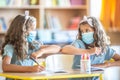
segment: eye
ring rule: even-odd
[[[88,29],[86,29],[86,32],[90,32],[90,30]]]
[[[82,29],[81,32],[82,33],[83,33]]]

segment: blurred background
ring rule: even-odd
[[[99,19],[102,23],[106,32],[110,38],[111,40],[111,47],[115,49],[119,54],[120,52],[120,14],[119,16],[120,10],[120,0],[0,0],[0,49],[1,47],[1,46],[4,41],[4,37],[9,26],[14,17],[19,14],[24,14],[25,11],[28,10],[30,14],[31,15],[36,17],[37,19],[37,27],[36,32],[37,30],[36,40],[42,41],[45,44],[54,44],[62,46],[69,44],[76,39],[78,25],[80,21],[83,17],[84,15],[89,16],[93,16]],[[69,56],[72,62],[73,56]],[[69,66],[71,67],[71,63]],[[66,60],[68,59],[67,57]]]
[[[0,48],[2,44],[3,43],[5,34],[11,22],[16,15],[20,14],[24,14],[24,13],[27,9],[30,13],[30,15],[32,15],[36,17],[37,19],[37,30],[36,40],[44,41],[42,42],[45,44],[57,44],[63,46],[67,44],[69,44],[74,40],[76,39],[77,32],[77,28],[80,21],[83,17],[84,15],[89,16],[94,16],[99,19],[102,23],[104,27],[104,28],[111,40],[111,45],[115,45],[119,46],[120,44],[120,35],[119,37],[120,31],[120,15],[119,17],[120,5],[119,7],[120,1],[118,0],[108,0],[110,1],[104,0],[62,0],[0,0]]]

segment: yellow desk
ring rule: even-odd
[[[102,80],[102,75],[103,71],[96,71],[89,73],[91,74],[87,73],[80,73],[80,71],[78,70],[72,70],[66,73],[45,73],[47,72],[43,73],[5,73],[7,72],[0,73],[0,76],[7,77],[7,78],[20,79],[28,80],[39,79],[53,79],[68,78],[79,78],[88,77],[99,76],[100,78],[100,80]]]

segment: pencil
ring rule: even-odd
[[[40,64],[33,58],[31,56],[30,59],[31,59],[38,65]]]

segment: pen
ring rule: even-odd
[[[33,58],[31,56],[30,59],[31,59],[38,65],[40,64]]]

